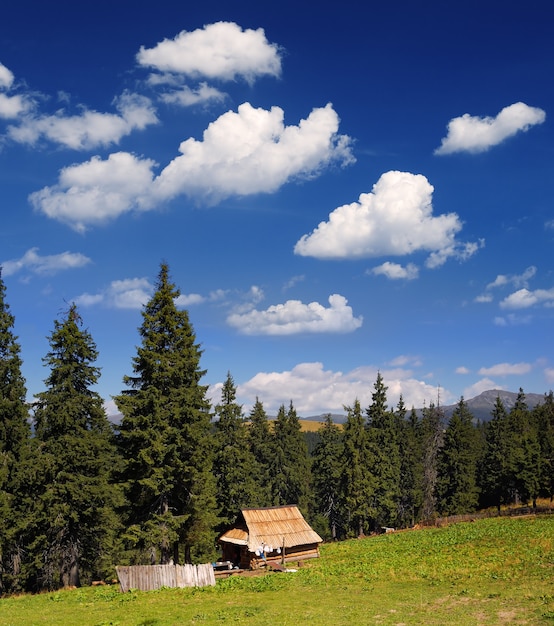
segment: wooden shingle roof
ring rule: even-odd
[[[253,552],[259,549],[261,545],[270,546],[274,549],[285,547],[286,548],[323,542],[322,538],[315,532],[305,520],[297,506],[290,505],[276,507],[243,509],[235,526],[220,537],[221,541],[243,545],[247,545],[249,550]]]

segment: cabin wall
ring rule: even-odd
[[[285,554],[275,552],[267,553],[264,558],[256,556],[256,553],[248,552],[247,555],[250,563],[243,568],[256,569],[269,565],[286,563],[300,561],[312,558],[317,558],[320,556],[318,544],[308,544],[310,545],[296,546],[285,549]]]

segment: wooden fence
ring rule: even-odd
[[[116,570],[122,592],[126,592],[132,589],[146,591],[169,587],[174,588],[212,586],[216,585],[213,565],[209,564],[192,565],[188,564],[182,565],[117,566]]]

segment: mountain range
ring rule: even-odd
[[[497,397],[499,397],[504,405],[505,409],[509,412],[515,404],[519,393],[496,389],[485,391],[473,398],[465,400],[468,408],[474,417],[475,421],[485,422],[490,420],[492,410],[495,404]],[[530,410],[537,405],[544,402],[545,394],[525,393],[525,402]],[[450,405],[446,405],[441,407],[446,418],[450,418],[458,403]],[[346,415],[340,414],[331,414],[332,418],[335,423],[344,423],[346,419]],[[307,417],[300,419],[310,421],[324,421],[327,414]],[[422,409],[417,409],[419,415],[421,415]]]

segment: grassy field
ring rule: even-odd
[[[268,573],[254,577],[233,576],[209,588],[120,593],[116,586],[87,588],[32,596],[28,595],[0,600],[0,625],[106,626],[111,625],[156,626],[235,623],[250,625],[415,625],[554,624],[554,516],[522,518],[497,518],[456,524],[446,527],[401,532],[322,546],[321,558],[308,561],[294,573]]]

